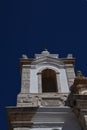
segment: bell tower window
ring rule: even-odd
[[[42,92],[57,92],[58,90],[57,91],[57,86],[56,73],[54,70],[50,69],[46,69],[42,71]]]

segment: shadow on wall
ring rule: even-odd
[[[65,122],[62,130],[82,130],[77,118],[76,117],[74,113],[72,113],[74,112],[70,113],[69,118],[68,116]]]

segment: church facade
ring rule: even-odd
[[[35,54],[35,58],[29,58],[25,55],[24,54],[20,60],[21,80],[21,88],[20,92],[17,96],[17,105],[12,107],[8,107],[6,108],[8,117],[8,124],[9,130],[87,130],[87,78],[83,76],[81,72],[79,70],[76,75],[74,70],[75,64],[75,58],[73,58],[72,54],[68,54],[66,58],[60,58],[58,54],[51,54],[46,50],[45,50],[40,53],[42,54]]]

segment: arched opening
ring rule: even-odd
[[[56,74],[54,70],[50,69],[46,69],[42,71],[42,92],[57,92],[58,90],[57,89],[57,85]]]

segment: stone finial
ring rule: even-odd
[[[27,55],[23,54],[22,57],[24,59],[28,59]]]
[[[73,55],[72,54],[68,54],[67,57],[68,59],[72,59],[73,57]]]
[[[43,53],[41,54],[45,55],[49,55],[50,54],[47,49],[43,49],[45,50],[41,52]]]
[[[43,50],[48,51],[46,48]]]
[[[79,78],[83,78],[83,75],[81,71],[77,71],[76,75],[78,79]]]

